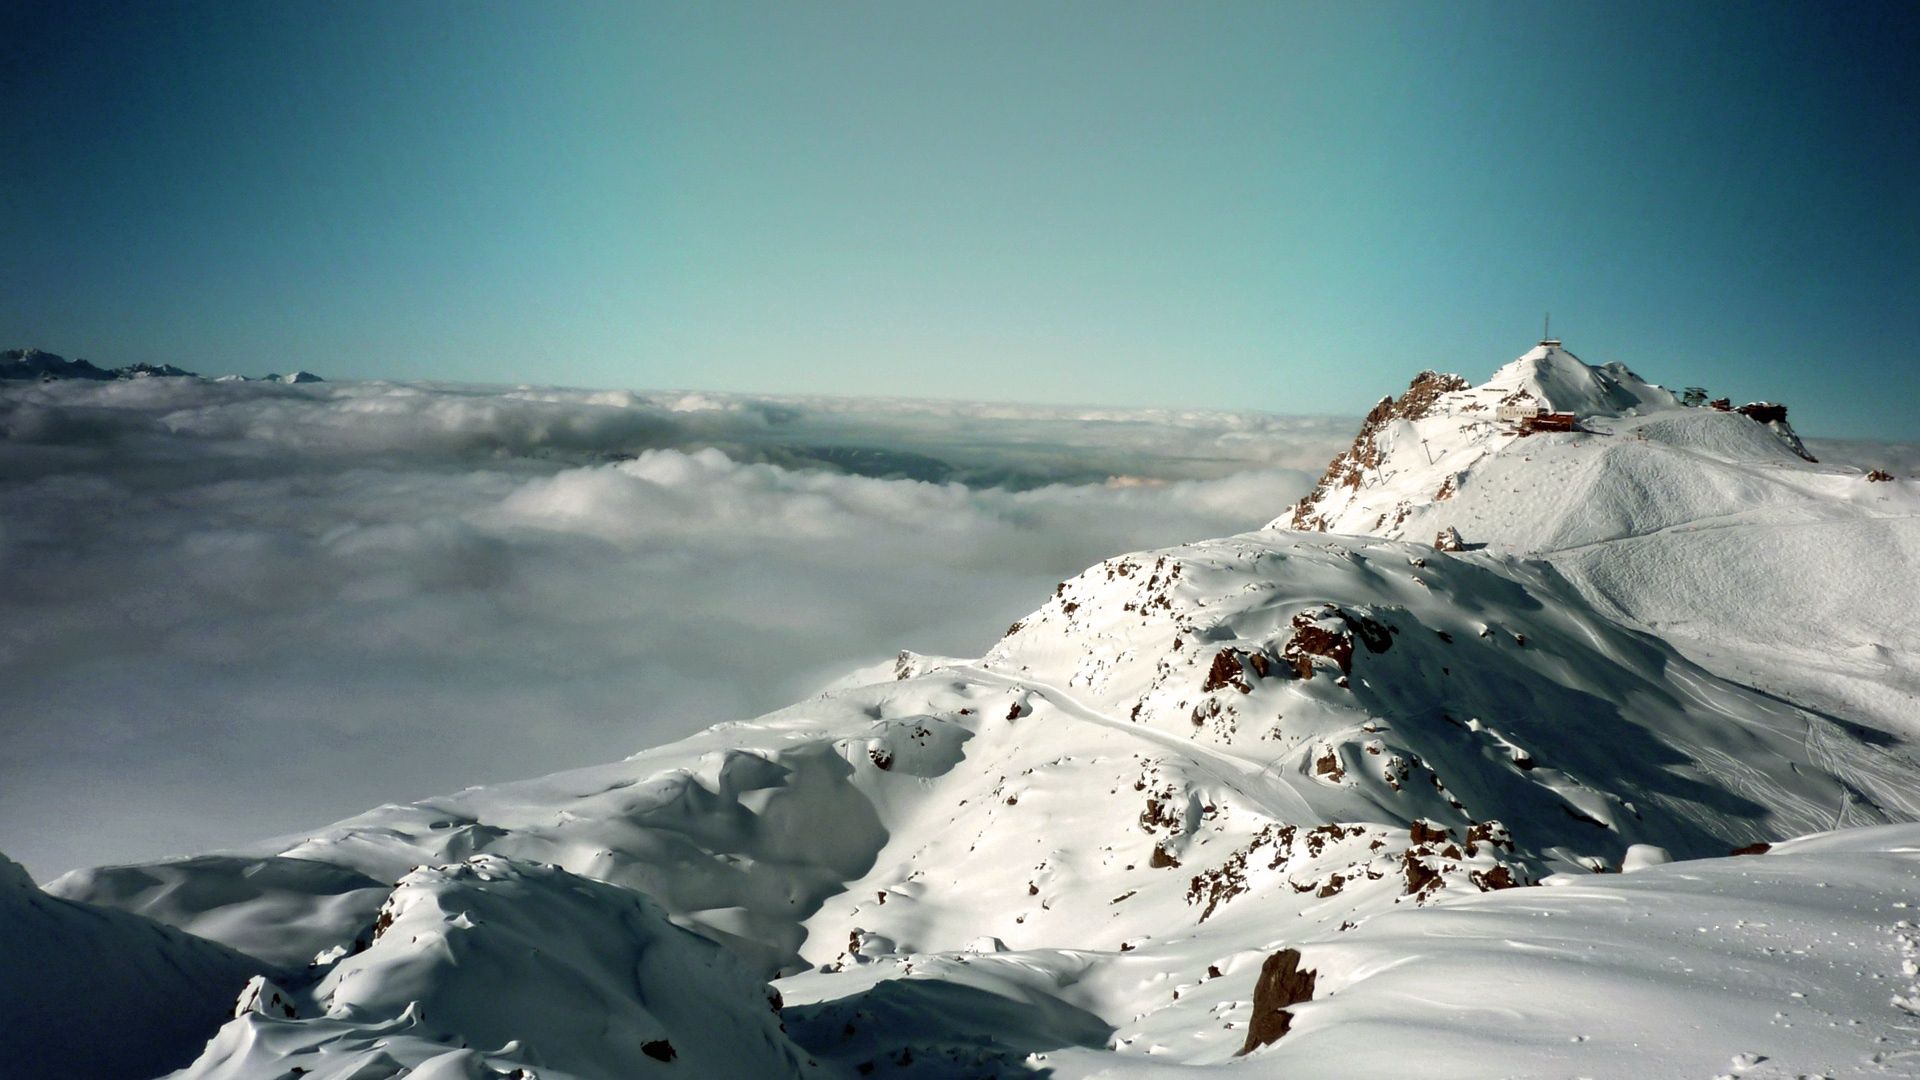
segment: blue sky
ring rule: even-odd
[[[791,392],[854,393],[1356,413],[1427,365],[1479,376],[1532,344],[1545,309],[1570,347],[1588,361],[1623,360],[1653,380],[1790,403],[1797,426],[1820,435],[1920,436],[1920,124],[1920,10],[1909,4],[780,4],[168,3],[96,6],[14,2],[1,13],[0,134],[10,157],[0,196],[0,345],[31,344],[105,363],[176,362],[203,372],[314,369],[326,375]]]

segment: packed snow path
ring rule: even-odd
[[[1118,720],[1083,703],[1066,690],[1052,684],[986,669],[977,664],[968,664],[955,669],[977,683],[1031,693],[1044,699],[1064,716],[1110,728],[1157,745],[1190,760],[1221,783],[1242,794],[1275,820],[1304,822],[1318,819],[1315,809],[1280,770],[1285,766],[1281,760],[1263,763],[1141,725]]]

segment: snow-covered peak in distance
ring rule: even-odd
[[[1905,591],[1883,583],[1913,580],[1920,543],[1920,483],[1811,460],[1786,419],[1786,406],[1760,402],[1734,407],[1725,397],[1693,408],[1619,364],[1591,366],[1550,340],[1506,365],[1479,387],[1456,375],[1422,372],[1398,399],[1384,398],[1369,414],[1352,446],[1333,459],[1314,490],[1268,528],[1367,535],[1547,560],[1599,610],[1663,637],[1720,674],[1814,708],[1900,731],[1919,732],[1920,624],[1911,618]]]
[[[1503,398],[1524,393],[1553,412],[1570,412],[1580,416],[1619,416],[1651,409],[1678,407],[1679,401],[1669,390],[1646,382],[1622,364],[1612,363],[1597,367],[1586,364],[1559,343],[1549,339],[1500,369],[1477,391],[1483,394],[1498,392]]]
[[[1317,487],[1270,527],[1427,540],[1454,526],[1468,542],[1502,543],[1506,551],[1542,551],[1609,538],[1559,515],[1573,508],[1580,483],[1623,472],[1650,481],[1654,501],[1671,494],[1700,516],[1717,511],[1699,503],[1689,484],[1666,485],[1703,460],[1740,469],[1813,463],[1786,421],[1786,407],[1759,402],[1740,407],[1687,407],[1673,393],[1638,376],[1623,364],[1589,365],[1551,339],[1499,369],[1487,382],[1473,387],[1461,376],[1423,371],[1399,399],[1383,398],[1369,413],[1353,446],[1332,460]],[[1449,501],[1484,484],[1476,483],[1516,451],[1528,462],[1539,456],[1545,464],[1516,479],[1499,472],[1498,503],[1526,522],[1486,535],[1485,521],[1442,512]],[[1673,524],[1672,514],[1657,514],[1626,529]],[[1617,509],[1614,500],[1603,499],[1603,511]],[[1551,526],[1570,526],[1564,536]]]
[[[55,380],[78,379],[95,381],[160,377],[183,378],[201,378],[197,373],[169,364],[135,363],[112,369],[101,368],[83,358],[73,360],[33,347],[0,350],[0,380]],[[320,383],[325,379],[302,369],[285,374],[271,373],[257,380],[243,375],[223,375],[208,381],[223,383],[259,381],[292,384]]]

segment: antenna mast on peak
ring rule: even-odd
[[[1543,337],[1540,343],[1541,346],[1552,347],[1557,347],[1561,345],[1561,342],[1551,337],[1551,317],[1549,311],[1545,316],[1543,327]]]

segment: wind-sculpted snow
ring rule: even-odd
[[[553,867],[479,855],[464,862],[413,871],[400,880],[350,953],[326,957],[296,981],[258,982],[240,1001],[236,1014],[180,1077],[234,1079],[293,1074],[328,1080],[381,1076],[536,1076],[551,1078],[677,1076],[802,1077],[817,1072],[779,1028],[777,999],[722,948],[670,924],[658,908],[635,892],[571,876]]]
[[[1107,557],[1055,586],[976,661],[908,650],[759,720],[723,724],[614,763],[403,803],[213,856],[74,873],[47,887],[57,897],[126,909],[284,963],[250,983],[189,1076],[512,1076],[1157,1076],[1210,1067],[1260,1076],[1904,1076],[1920,1058],[1920,931],[1913,926],[1919,764],[1897,721],[1912,714],[1897,677],[1916,649],[1900,592],[1866,579],[1911,557],[1912,485],[1800,459],[1781,432],[1735,412],[1683,408],[1629,371],[1548,356],[1504,369],[1493,390],[1587,410],[1580,431],[1520,433],[1483,426],[1483,389],[1431,372],[1379,409],[1299,512],[1331,531],[1264,530]],[[845,545],[852,534],[966,536],[992,501],[966,489],[812,472],[658,449],[623,464],[515,476],[437,548],[512,561],[528,535],[639,556],[675,529],[740,561],[777,535]],[[768,657],[753,641],[727,640],[702,655],[704,681],[750,679]],[[409,541],[384,525],[342,534],[376,566]],[[1796,676],[1741,671],[1754,656],[1818,661]],[[1456,553],[1420,541],[1435,522],[1464,539]],[[917,604],[969,604],[967,595],[921,590]],[[785,1000],[776,1018],[759,979]]]
[[[1769,1078],[1911,1076],[1920,1060],[1920,1003],[1912,998],[1920,890],[1920,830],[1909,825],[1847,831],[1779,846],[1764,856],[1670,864],[1625,875],[1551,880],[1552,888],[1507,891],[1411,913],[1391,913],[1304,951],[1324,986],[1318,1001],[1300,1008],[1288,1038],[1259,1056],[1272,1075],[1375,1077],[1405,1071],[1437,1079],[1580,1074],[1616,1078],[1734,1075]]]
[[[751,723],[727,725],[616,764],[386,808],[252,852],[335,865],[380,881],[475,855],[549,864],[655,897],[666,911],[793,989],[813,1019],[796,1032],[818,1059],[852,1065],[909,1057],[947,1069],[1037,1067],[1041,1055],[1094,1044],[1104,1023],[1119,1049],[1224,1008],[1227,1025],[1181,1054],[1197,1061],[1240,1041],[1230,986],[1249,981],[1273,947],[1333,937],[1380,914],[1529,885],[1553,873],[1619,870],[1636,843],[1692,859],[1818,829],[1912,819],[1911,760],[1854,739],[1831,722],[1710,676],[1655,639],[1607,622],[1543,565],[1367,539],[1259,533],[1106,560],[1064,584],[979,663],[901,660],[898,680],[838,690]],[[1032,994],[1054,1003],[1007,1045],[964,1034]],[[192,868],[163,867],[65,878],[55,890],[88,899],[130,873],[191,878]],[[941,984],[859,1013],[881,973]],[[873,1021],[889,1009],[937,1011],[951,1003],[954,1016]],[[175,903],[171,915],[219,938],[221,926]],[[854,1035],[827,1037],[840,1016],[853,1017]]]
[[[23,1078],[150,1077],[188,1063],[217,1029],[250,976],[277,970],[261,961],[141,916],[42,894],[22,867],[0,854],[0,1075]]]
[[[278,965],[298,967],[318,952],[354,935],[389,889],[385,882],[332,863],[277,857],[255,858],[209,855],[138,866],[104,867],[72,872],[49,889],[56,895],[83,896],[228,945],[240,951]]]
[[[154,378],[110,382],[0,383],[0,711],[10,719],[8,754],[0,755],[0,844],[45,878],[77,865],[223,847],[396,799],[594,762],[784,704],[904,646],[931,653],[974,652],[1062,576],[1112,552],[1249,528],[1306,488],[1302,468],[1329,452],[1343,422],[1253,415],[353,383],[270,384]]]

